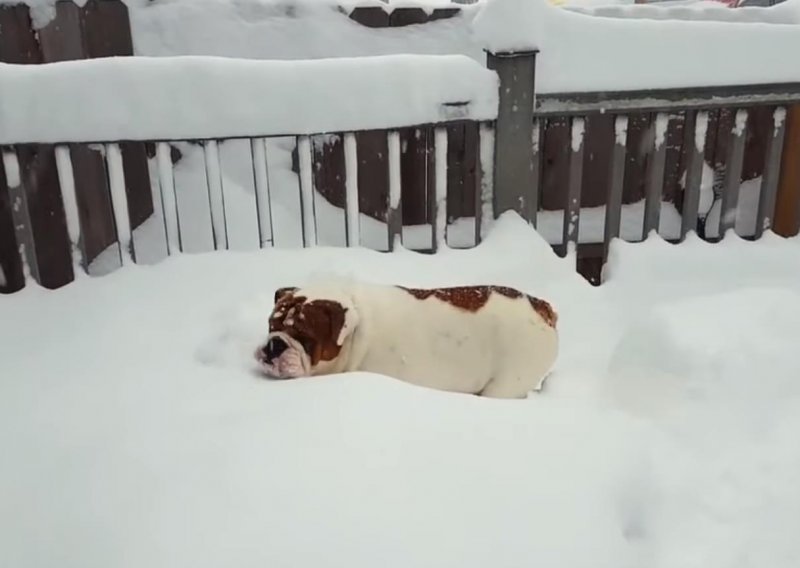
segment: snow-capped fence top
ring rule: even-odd
[[[0,64],[0,144],[148,140],[202,139],[318,133],[403,127],[457,120],[492,120],[497,114],[498,80],[496,74],[471,59],[458,55],[394,55],[384,56],[298,61],[265,61],[196,56],[170,58],[126,57],[71,61],[32,66]]]
[[[636,10],[618,10],[619,17],[595,17],[553,6],[546,0],[487,0],[473,20],[475,36],[482,46],[494,52],[539,49],[540,56],[537,66],[537,93],[558,93],[594,91],[615,91],[800,82],[800,71],[795,54],[800,53],[800,0],[788,0],[781,5],[770,9],[736,9],[732,11],[756,10],[765,20],[768,13],[783,23],[765,23],[761,21],[704,21],[692,19],[676,8],[666,9],[666,19],[623,17],[626,13],[636,15]],[[657,9],[650,8],[650,13],[659,13]],[[678,14],[684,14],[685,19],[677,19]]]

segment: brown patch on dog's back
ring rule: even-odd
[[[549,326],[555,329],[558,321],[558,315],[550,304],[546,301],[532,296],[527,296],[532,307]]]
[[[509,287],[501,286],[479,285],[477,286],[469,286],[423,289],[408,288],[400,286],[399,288],[407,292],[419,300],[425,300],[432,297],[449,304],[457,308],[472,312],[477,312],[487,303],[492,293],[496,293],[511,299],[517,299],[525,295],[533,308],[548,325],[555,328],[557,321],[557,315],[549,303],[541,299],[524,294],[520,291]]]

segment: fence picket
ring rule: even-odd
[[[297,143],[299,159],[300,181],[300,197],[301,215],[303,238],[303,246],[308,247],[313,246],[317,244],[317,240],[315,220],[314,201],[313,175],[312,166],[312,150],[309,136],[297,136]]]
[[[218,146],[216,140],[207,140],[203,145],[209,203],[212,228],[212,236],[215,250],[228,249],[227,220],[225,207],[224,190],[222,179]]]
[[[85,250],[81,228],[74,173],[69,145],[60,145],[55,148],[56,165],[68,232],[72,246],[71,250],[76,275],[79,267],[84,271],[88,271],[87,255]]]
[[[170,145],[164,141],[156,144],[156,154],[160,195],[158,199],[161,203],[167,241],[167,252],[169,256],[183,251],[182,235],[180,229],[180,222],[175,189],[174,174],[172,162]]]
[[[33,229],[27,193],[21,179],[20,166],[16,152],[9,148],[2,148],[2,155],[14,227],[15,235],[23,271],[23,281],[33,278],[37,282],[41,284],[41,279]]]
[[[447,129],[443,127],[437,127],[434,134],[435,168],[434,188],[431,211],[431,216],[433,224],[432,237],[432,250],[435,252],[446,246],[447,228],[447,146],[448,142]]]
[[[755,231],[754,235],[756,239],[760,238],[764,231],[770,230],[774,219],[781,159],[784,143],[786,124],[786,107],[777,107],[773,114],[773,132],[768,141],[765,158],[764,172],[762,177]]]
[[[476,192],[476,216],[475,239],[477,245],[485,238],[494,219],[494,199],[493,195],[494,183],[494,161],[495,143],[493,126],[489,123],[481,123],[479,131],[479,157],[478,164],[480,171],[478,188]]]
[[[653,133],[653,141],[652,152],[646,166],[646,179],[645,204],[643,224],[642,239],[647,239],[652,231],[659,232],[660,214],[663,190],[666,153],[667,148],[666,139],[669,117],[663,113],[658,113],[652,125]]]
[[[709,118],[709,113],[705,111],[699,112],[695,110],[686,111],[684,148],[687,155],[687,161],[683,199],[680,239],[683,240],[690,231],[696,231],[698,227],[698,214],[702,176]]]
[[[537,226],[538,220],[538,213],[540,206],[541,181],[542,171],[542,154],[541,150],[542,144],[542,126],[544,119],[535,118],[532,133],[532,149],[533,153],[532,160],[532,166],[533,170],[531,179],[532,185],[527,203],[528,210],[527,217],[534,230]]]
[[[360,227],[358,187],[358,159],[357,144],[355,136],[351,131],[344,134],[345,173],[346,181],[345,207],[346,241],[348,247],[360,246]]]
[[[605,216],[604,235],[604,256],[607,255],[611,241],[620,235],[621,214],[626,154],[628,118],[625,114],[615,118],[615,139],[612,149],[611,161],[609,175],[609,185]]]
[[[135,263],[135,253],[132,235],[125,185],[124,171],[121,151],[118,144],[106,144],[105,155],[109,178],[109,190],[116,229],[116,234],[119,247],[120,259],[123,266]]]
[[[271,198],[268,174],[268,160],[265,138],[252,138],[251,143],[251,157],[253,169],[257,218],[259,238],[259,247],[263,249],[266,243],[274,246],[274,239],[271,204]]]
[[[584,154],[585,119],[581,117],[571,117],[570,138],[571,142],[569,160],[569,168],[566,199],[564,206],[564,212],[562,232],[562,255],[567,255],[572,245],[577,246],[579,238],[579,224]]]
[[[387,215],[388,241],[388,247],[389,251],[393,251],[397,245],[402,242],[402,233],[403,225],[401,195],[401,160],[400,133],[396,130],[392,130],[387,132],[389,168],[389,195]]]
[[[719,237],[724,238],[730,229],[735,229],[745,146],[748,112],[741,108],[736,114],[734,125],[730,132],[730,140],[728,148],[727,164],[721,202],[719,230]]]

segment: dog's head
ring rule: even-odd
[[[326,374],[333,371],[340,356],[358,321],[358,317],[352,299],[340,291],[303,290],[291,287],[277,289],[275,296],[275,304],[269,320],[269,333],[264,343],[258,347],[255,355],[263,372],[274,378],[285,379]]]

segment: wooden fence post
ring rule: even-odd
[[[536,51],[488,53],[487,60],[488,68],[496,71],[500,79],[498,113],[495,136],[494,193],[494,211],[496,217],[508,210],[514,210],[529,222],[535,223],[538,206],[538,178],[534,164],[534,120]]]

